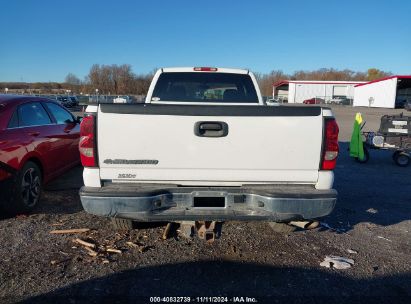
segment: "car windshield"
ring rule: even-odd
[[[196,102],[200,101],[207,102],[220,102],[243,103],[258,103],[258,97],[254,85],[250,76],[245,74],[219,73],[178,72],[169,72],[161,74],[158,80],[153,93],[152,101],[169,101]]]

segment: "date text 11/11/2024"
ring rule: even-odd
[[[244,297],[240,296],[232,297],[226,297],[221,297],[150,297],[150,303],[258,303],[257,299],[253,297]]]

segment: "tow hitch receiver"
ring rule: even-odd
[[[222,222],[210,221],[185,221],[180,223],[180,231],[186,238],[193,237],[196,232],[198,237],[204,240],[208,243],[212,243],[216,239],[218,239],[221,235]]]

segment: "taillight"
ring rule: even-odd
[[[207,71],[215,72],[219,69],[212,67],[194,67],[194,71]]]
[[[81,162],[84,167],[97,167],[96,156],[96,152],[95,129],[95,116],[88,114],[82,119],[80,127],[80,134],[79,147]]]
[[[332,170],[336,167],[336,162],[339,150],[338,142],[338,138],[339,128],[335,120],[336,119],[326,119],[325,122],[324,143],[321,167],[322,170]]]

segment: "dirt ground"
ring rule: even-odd
[[[337,106],[334,110],[340,127],[341,152],[336,171],[335,188],[340,192],[337,207],[331,215],[322,219],[323,225],[317,229],[283,234],[273,232],[265,222],[228,222],[223,225],[222,237],[210,245],[198,239],[186,239],[177,234],[166,240],[161,239],[165,224],[140,225],[138,230],[118,232],[113,230],[108,219],[93,216],[83,212],[77,191],[82,184],[81,167],[75,168],[48,186],[42,198],[41,206],[34,214],[0,219],[0,303],[10,303],[18,301],[40,303],[53,301],[66,303],[91,302],[99,303],[128,302],[195,302],[206,303],[219,302],[254,301],[272,303],[281,302],[338,303],[411,302],[411,167],[401,168],[393,164],[390,151],[371,151],[370,163],[360,164],[349,158],[347,148],[356,109]],[[335,255],[354,259],[354,265],[345,271],[320,267],[326,255]],[[380,116],[385,113],[398,113],[398,110],[379,110],[361,109],[369,130],[378,128]],[[76,237],[96,245],[97,257],[90,256],[84,246],[72,242]],[[49,234],[52,229],[90,228],[88,232],[73,234]],[[118,249],[122,253],[107,253],[106,248]]]

